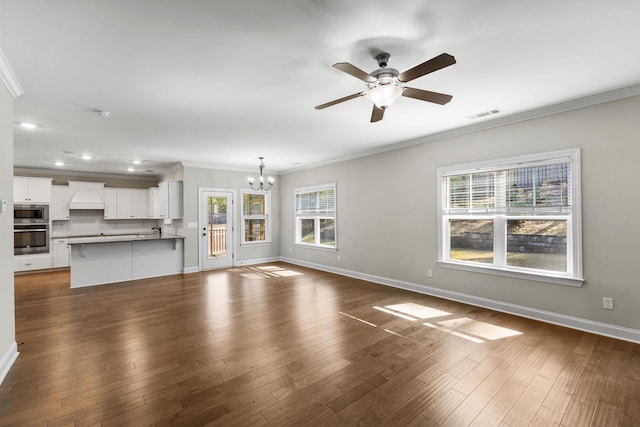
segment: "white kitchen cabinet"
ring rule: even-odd
[[[117,188],[117,219],[142,219],[147,218],[146,195],[146,190],[140,189]]]
[[[69,220],[69,212],[70,190],[69,186],[54,185],[52,188],[52,199],[51,220]]]
[[[55,238],[57,239],[52,239],[53,255],[53,268],[69,267],[70,263],[70,252],[69,239]]]
[[[38,270],[43,269],[47,269],[51,268],[52,264],[52,258],[50,253],[47,254],[23,255],[14,256],[14,272],[25,271]]]
[[[147,218],[154,219],[160,219],[160,196],[158,187],[152,187],[147,190]]]
[[[182,181],[164,181],[159,184],[160,204],[160,219],[178,219],[183,217],[183,192]]]
[[[52,195],[52,178],[14,177],[13,187],[14,191],[14,203],[25,203],[34,204],[45,203],[43,204],[51,203]]]
[[[118,219],[117,214],[117,188],[104,188],[104,220],[113,220]]]

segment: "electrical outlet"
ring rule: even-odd
[[[433,276],[433,272],[430,268],[428,271],[427,269],[427,276],[428,278],[432,278]]]
[[[337,260],[338,262],[341,261],[341,256],[339,255],[337,255]]]
[[[611,310],[615,309],[614,308],[614,302],[613,298],[607,297],[603,297],[603,308]]]

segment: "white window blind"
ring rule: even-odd
[[[335,191],[332,187],[327,189],[321,189],[314,191],[296,193],[296,215],[301,216],[317,214],[335,214]]]
[[[571,192],[571,159],[556,159],[549,163],[522,166],[504,167],[489,171],[444,175],[442,185],[444,189],[442,204],[444,214],[475,214],[480,215],[490,213],[530,214],[561,213],[570,211],[572,201]]]

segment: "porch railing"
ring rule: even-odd
[[[226,255],[227,251],[226,244],[226,228],[227,228],[225,224],[210,224],[209,229],[208,236],[209,256],[215,256]]]

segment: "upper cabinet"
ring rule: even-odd
[[[169,220],[172,219],[178,219],[183,217],[183,190],[182,181],[164,181],[159,184],[160,218]]]
[[[118,219],[142,219],[147,218],[147,205],[146,207],[147,195],[146,190],[142,189],[117,188],[117,215]]]
[[[14,203],[27,203],[31,204],[42,203],[51,203],[52,199],[52,178],[46,178],[20,177],[14,177]]]
[[[104,219],[111,220],[118,219],[117,214],[117,188],[104,188]]]
[[[123,219],[144,219],[148,218],[147,213],[147,190],[142,189],[122,188],[104,188],[105,203],[104,210],[104,218],[108,220]]]
[[[52,197],[51,220],[69,220],[69,213],[70,189],[68,186],[56,185],[52,185]]]
[[[147,218],[154,219],[160,219],[160,195],[158,187],[152,187],[147,190]]]

